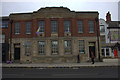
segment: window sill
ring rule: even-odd
[[[58,55],[58,53],[52,53],[52,55]]]
[[[15,33],[15,35],[19,35],[21,33]]]
[[[71,34],[71,32],[63,32],[66,34]]]
[[[73,53],[63,53],[66,55],[71,55]]]
[[[77,33],[82,34],[84,32],[79,32]]]
[[[81,54],[86,54],[84,53],[78,53]]]
[[[44,34],[44,32],[39,32],[40,34]]]
[[[32,33],[26,33],[26,35],[30,35]]]
[[[41,53],[40,53],[37,55],[44,55],[45,56],[44,52],[43,54]]]
[[[93,32],[88,32],[91,33],[95,33]]]

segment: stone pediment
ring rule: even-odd
[[[36,12],[39,13],[67,13],[71,12],[70,9],[69,9],[66,7],[44,7],[46,8],[41,8]]]

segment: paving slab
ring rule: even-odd
[[[91,62],[87,63],[89,62],[85,63],[50,63],[52,64],[48,63],[41,63],[37,64],[33,63],[25,64],[14,63],[10,64],[5,64],[7,63],[0,64],[0,67],[11,67],[18,68],[16,67],[20,68],[18,67],[27,68],[58,68],[56,67],[63,68],[68,68],[81,67],[105,67],[103,66],[107,67],[106,66],[110,67],[114,66],[113,67],[117,66],[116,67],[120,66],[117,62],[110,62],[112,63],[108,62],[97,62],[94,64],[89,63]]]

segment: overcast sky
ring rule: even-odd
[[[2,3],[1,10],[2,8],[1,12],[2,10],[2,15],[0,15],[1,16],[7,16],[11,13],[24,13],[36,11],[42,7],[61,7],[59,6],[68,7],[70,10],[75,11],[98,11],[99,13],[99,18],[102,18],[106,20],[106,14],[109,10],[111,14],[112,21],[117,21],[118,19],[118,1],[120,0],[110,0],[109,2],[104,0],[98,1],[100,0],[96,1],[91,1],[89,0],[89,2],[86,0],[85,1],[81,0],[38,0],[40,1],[36,0],[37,1],[35,2],[34,2],[35,0],[31,0],[27,1],[28,0],[22,0],[18,2],[19,1],[13,0],[3,0],[0,2],[0,6]]]

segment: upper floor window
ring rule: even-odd
[[[53,55],[54,54],[58,54],[58,41],[52,41],[52,45],[51,43],[52,47],[51,48],[53,49],[51,50]]]
[[[78,25],[78,33],[83,33],[83,23],[80,19],[77,23]]]
[[[20,22],[15,22],[15,34],[20,34]]]
[[[100,33],[104,33],[105,31],[105,26],[104,25],[100,25]]]
[[[0,35],[0,43],[5,43],[5,34],[1,34],[3,35]]]
[[[71,32],[71,25],[69,20],[65,20],[64,23],[64,32],[67,33]]]
[[[71,54],[71,50],[72,52],[71,47],[71,40],[65,40],[64,42],[64,46],[65,54]]]
[[[26,34],[31,34],[31,22],[26,22]]]
[[[4,28],[8,27],[8,21],[2,21],[2,28]]]
[[[88,21],[89,27],[89,33],[94,33],[94,21]]]
[[[51,23],[51,32],[53,33],[57,33],[58,31],[58,24],[57,20],[52,20]]]
[[[40,20],[38,23],[38,27],[40,27],[40,33],[44,33],[45,23],[45,21],[44,20]]]

